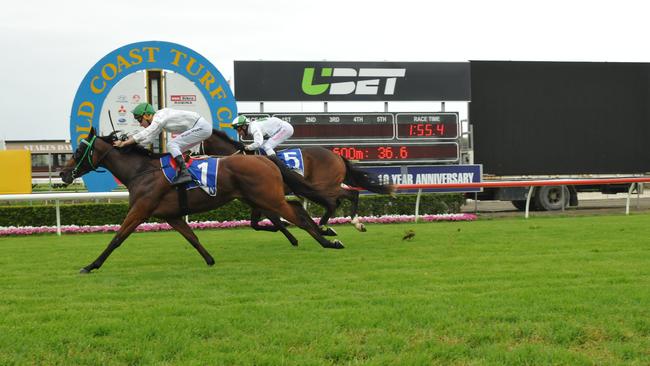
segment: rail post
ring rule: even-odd
[[[56,216],[57,234],[59,236],[61,236],[61,224],[60,205],[60,200],[56,199],[58,200],[55,200],[56,212]]]
[[[525,217],[527,220],[529,216],[529,212],[530,202],[534,188],[534,186],[530,186],[529,189],[526,201],[525,216]]]
[[[415,217],[415,223],[419,222],[418,221],[419,215],[419,208],[422,189],[418,189],[418,192],[416,198]]]
[[[626,201],[626,212],[625,210],[626,215],[629,215],[630,205],[630,200],[632,191],[635,186],[638,186],[638,183],[634,182],[636,183],[631,183],[629,189],[628,188],[628,193]],[[638,191],[638,188],[637,189]]]

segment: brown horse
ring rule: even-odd
[[[289,170],[279,161],[273,161],[264,157],[239,155],[220,159],[217,174],[217,192],[215,197],[209,196],[200,189],[186,191],[187,209],[185,213],[179,201],[180,192],[171,186],[163,176],[159,157],[136,145],[121,149],[113,148],[112,143],[116,139],[114,134],[102,137],[95,136],[95,129],[91,129],[89,136],[80,143],[71,160],[67,163],[60,175],[66,184],[70,184],[74,179],[94,170],[101,166],[107,169],[129,189],[129,210],[121,226],[107,247],[95,261],[80,270],[83,274],[99,268],[113,251],[142,223],[151,216],[166,220],[176,230],[180,232],[201,255],[209,266],[214,265],[214,259],[201,244],[192,230],[182,218],[184,214],[211,210],[237,198],[263,213],[268,215],[276,225],[282,225],[277,218],[282,217],[306,231],[324,247],[337,249],[344,248],[339,240],[330,241],[322,237],[317,226],[307,213],[299,204],[286,201],[284,188],[285,182],[296,195],[325,204],[327,200],[322,197],[298,174]]]
[[[359,187],[374,193],[383,194],[392,194],[394,190],[394,185],[384,185],[377,182],[375,178],[368,173],[355,167],[346,159],[325,148],[318,146],[301,147],[304,165],[304,177],[319,193],[328,198],[327,203],[321,204],[326,210],[319,223],[321,234],[336,234],[325,226],[341,203],[341,199],[348,199],[351,203],[350,221],[358,231],[366,231],[365,226],[359,220],[357,216],[359,197],[359,191],[352,189],[344,189],[341,184],[343,183],[351,187]],[[212,135],[203,142],[203,153],[210,155],[230,155],[244,150],[242,143],[231,139],[228,135],[221,131],[213,130]],[[251,219],[252,226],[254,225],[257,214],[254,212]]]

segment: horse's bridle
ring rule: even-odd
[[[98,169],[104,159],[113,149],[109,148],[98,160],[96,166],[93,162],[92,158],[94,154],[94,143],[97,137],[98,136],[93,136],[89,143],[86,139],[82,139],[80,142],[87,145],[83,155],[79,160],[72,171],[72,178],[74,179],[84,174],[76,175],[79,173],[79,169],[83,163],[86,157],[89,165],[91,169],[88,171],[106,172],[104,171],[99,171]]]

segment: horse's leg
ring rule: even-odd
[[[251,220],[250,218],[252,228],[257,231],[265,231],[276,232],[281,229],[279,229],[276,224],[271,226],[263,225],[258,224],[261,220],[262,216],[262,212],[258,209],[253,208],[251,212]]]
[[[342,197],[348,199],[351,203],[350,217],[352,218],[351,223],[358,231],[362,232],[366,231],[365,225],[359,221],[357,214],[358,210],[359,199],[360,193],[356,190],[350,190],[342,189]]]
[[[324,236],[336,236],[337,232],[333,229],[327,226],[329,220],[334,214],[340,203],[341,202],[337,199],[335,207],[325,207],[325,211],[318,224],[319,228],[320,234]]]
[[[207,265],[210,266],[214,265],[215,262],[213,258],[209,253],[202,245],[199,241],[198,238],[188,224],[180,217],[174,218],[169,218],[165,220],[186,239],[199,253],[204,259]]]
[[[273,224],[272,226],[263,226],[258,224],[262,216],[262,213],[259,209],[253,208],[251,214],[251,227],[255,230],[269,231],[274,232],[281,231],[290,242],[292,246],[297,246],[298,242],[296,238],[287,230],[285,225],[281,220],[279,216],[271,213],[265,213],[266,215]]]
[[[318,227],[300,203],[293,201],[284,201],[286,202],[279,207],[275,207],[273,212],[276,212],[281,216],[306,231],[325,248],[340,249],[345,248],[339,240],[329,241],[321,235]]]
[[[93,269],[97,269],[101,267],[105,261],[115,249],[121,245],[124,240],[149,216],[138,212],[139,210],[135,210],[132,208],[127,215],[125,219],[115,235],[105,250],[100,255],[97,259],[87,266],[81,269],[79,273],[85,274],[90,273]]]
[[[279,216],[275,215],[276,214],[267,213],[266,215],[276,228],[281,231],[290,242],[292,246],[298,246],[298,241],[286,228],[286,227]]]

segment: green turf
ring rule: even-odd
[[[400,365],[649,365],[650,357],[650,215],[569,217],[485,220],[475,222],[368,225],[368,233],[358,233],[348,226],[336,227],[347,249],[325,250],[303,232],[292,229],[302,245],[292,248],[279,233],[260,233],[247,229],[197,231],[199,237],[218,263],[208,268],[198,254],[176,233],[142,233],[131,236],[96,273],[84,276],[76,273],[98,255],[112,236],[105,234],[0,238],[0,365],[25,364],[114,365],[130,364],[193,365],[313,365],[346,364]],[[402,234],[412,228],[416,234],[412,241],[401,241]]]

